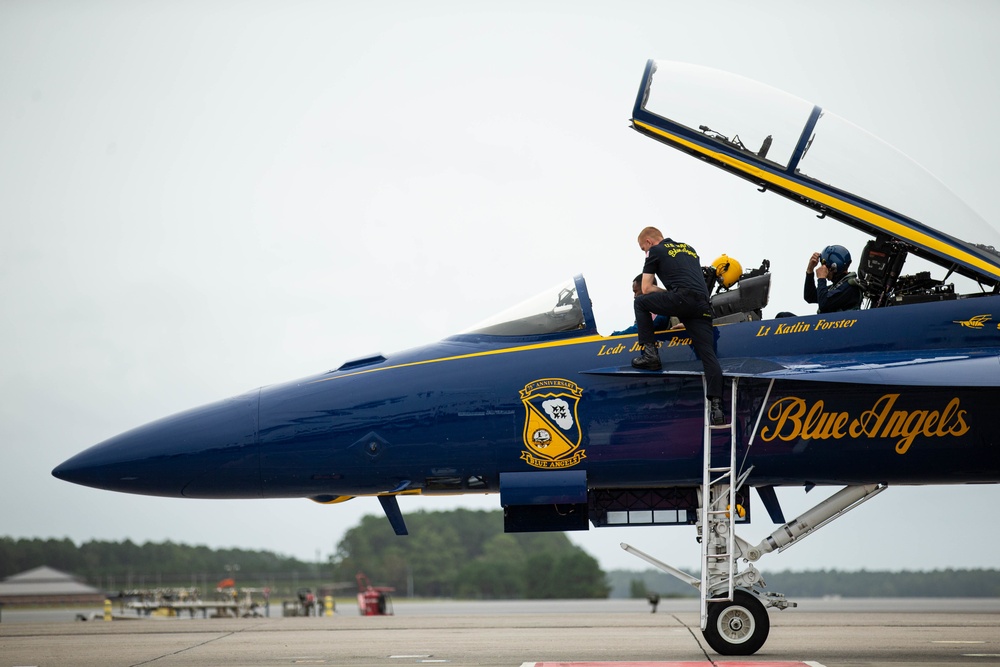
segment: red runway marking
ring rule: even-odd
[[[823,667],[820,663],[795,661],[767,662],[754,661],[750,662],[712,661],[651,662],[647,661],[641,662],[605,662],[528,662],[522,663],[521,667]]]

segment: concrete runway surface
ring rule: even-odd
[[[43,666],[106,667],[150,665],[157,667],[313,665],[369,666],[434,664],[508,667],[611,663],[618,667],[639,663],[646,667],[679,663],[706,665],[813,666],[1000,665],[1000,599],[979,600],[800,600],[800,608],[770,612],[771,630],[767,643],[756,655],[738,659],[720,657],[709,649],[700,633],[697,600],[664,600],[654,615],[644,600],[514,601],[483,602],[395,602],[395,616],[359,617],[355,606],[341,602],[334,617],[221,619],[175,618],[73,622],[77,610],[38,612],[4,610],[0,624],[0,667]]]

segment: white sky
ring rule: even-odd
[[[628,121],[645,62],[650,57],[685,61],[735,72],[816,102],[879,136],[931,170],[995,227],[1000,221],[996,182],[998,83],[1000,4],[989,2],[664,2],[623,5],[603,2],[147,2],[6,0],[0,11],[0,536],[178,542],[272,550],[310,560],[326,556],[363,513],[381,513],[375,498],[326,508],[307,501],[194,501],[122,495],[67,484],[49,476],[53,466],[94,443],[155,418],[260,386],[319,372],[373,351],[392,352],[437,341],[578,272],[586,275],[603,334],[632,322],[629,282],[642,266],[634,234],[648,223],[695,246],[707,261],[724,252],[751,266],[770,258],[774,275],[769,313],[809,310],[801,299],[801,276],[809,253],[835,241],[860,253],[862,236],[630,131]],[[990,510],[1000,504],[1000,486],[893,489],[784,554],[761,560],[762,569],[1000,567]],[[693,529],[598,529],[569,535],[608,568],[646,568],[617,545],[625,540],[680,567],[698,562]],[[498,496],[401,500],[402,509],[498,508]],[[781,492],[789,519],[829,492]],[[746,537],[758,540],[773,529],[760,505]]]

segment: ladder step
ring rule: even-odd
[[[708,427],[712,430],[716,430],[731,429],[732,425],[731,423],[726,424],[717,425],[711,424]]]
[[[726,466],[724,467],[710,467],[708,472],[721,472],[730,473],[733,468]]]
[[[726,597],[721,597],[719,598],[708,598],[707,597],[706,602],[729,602],[733,601],[732,598]]]

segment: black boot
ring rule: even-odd
[[[710,398],[710,419],[713,426],[725,425],[725,419],[722,407],[721,399],[717,397]]]
[[[658,351],[654,344],[643,345],[642,355],[632,359],[631,364],[634,368],[646,370],[660,370],[662,367]]]

